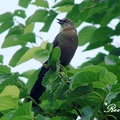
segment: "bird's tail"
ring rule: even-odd
[[[40,100],[39,99],[41,95],[42,97],[42,95],[45,90],[45,88],[42,84],[43,78],[48,70],[50,69],[43,66],[40,71],[38,75],[38,78],[35,83],[31,90],[30,95],[30,97],[36,102],[33,102],[33,106],[37,106],[35,105],[39,104]],[[27,102],[31,100],[29,99],[28,99]]]

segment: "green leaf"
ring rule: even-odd
[[[8,74],[6,73],[11,73],[11,70],[8,66],[4,65],[0,65],[0,74],[6,74],[4,73]]]
[[[37,70],[32,73],[34,74],[30,74],[29,80],[28,81],[26,85],[27,89],[28,89],[28,93],[30,93],[30,91],[35,83],[38,77],[38,75],[40,71],[40,69]]]
[[[36,120],[50,120],[50,118],[45,117],[39,114],[38,114],[36,118]]]
[[[120,35],[120,31],[119,33],[120,29],[120,22],[119,22],[116,27],[114,32],[116,36],[117,35]]]
[[[32,104],[30,101],[29,103],[23,104],[23,105],[18,107],[15,112],[11,119],[14,120],[20,120],[18,119],[23,120],[32,120],[31,109]]]
[[[116,83],[116,84],[112,86],[111,92],[120,92],[120,83]]]
[[[115,46],[111,44],[108,44],[104,46],[105,51],[106,50],[111,54],[116,56],[120,56],[120,47],[116,48]]]
[[[120,59],[117,57],[113,55],[107,55],[109,56],[105,56],[105,64],[108,65],[115,65],[120,62]]]
[[[0,76],[0,83],[1,89],[0,87],[1,91],[0,89],[1,92],[4,88],[2,88],[2,83],[12,75],[10,74],[5,74],[1,73]],[[3,87],[5,87],[4,84]],[[7,84],[6,83],[6,85],[7,85]]]
[[[88,106],[84,108],[83,108],[82,112],[83,110],[83,115],[81,116],[81,120],[90,120],[94,119],[93,113],[94,113],[93,109],[92,109]]]
[[[87,26],[83,28],[78,34],[79,42],[79,46],[82,46],[87,43],[91,40],[91,37],[94,32],[96,29],[96,27],[92,26]]]
[[[92,66],[87,66],[83,68],[82,69],[83,72],[86,71],[84,72],[89,71],[96,73],[99,73],[100,71],[100,77],[103,78],[104,78],[104,77],[108,71],[106,68],[100,66],[94,65],[90,65]]]
[[[56,116],[52,118],[50,119],[52,120],[61,120],[62,118],[61,116]],[[64,116],[63,118],[64,119]]]
[[[10,85],[14,85],[18,87],[22,86],[21,85],[20,81],[18,81],[18,73],[10,74],[12,73],[8,73],[6,74],[2,74],[0,75],[1,79],[0,84],[0,92],[2,92],[5,87]]]
[[[7,37],[2,45],[2,48],[10,47],[13,46],[20,45],[24,46],[25,45],[29,42],[35,42],[35,34],[33,33],[28,33],[26,34],[18,36],[20,35],[12,35]]]
[[[105,75],[107,71],[105,68],[97,66],[91,65],[93,66],[88,66],[83,68],[78,72],[75,74],[74,74],[73,78],[72,82],[73,80],[72,87],[74,88],[81,85],[85,85],[91,83],[100,81],[100,79],[104,78]]]
[[[8,12],[5,13],[1,15],[0,16],[0,22],[2,22],[13,21],[13,17],[12,13]]]
[[[27,19],[26,23],[27,25],[34,22],[45,22],[47,18],[48,14],[48,11],[44,9],[39,9],[41,10],[38,10],[31,16]]]
[[[80,22],[80,16],[79,18],[80,11],[79,13],[80,9],[80,5],[79,4],[75,4],[72,9],[73,10],[69,11],[66,17],[71,19],[74,23],[78,22],[78,19]]]
[[[29,33],[25,34],[17,39],[22,42],[20,42],[22,46],[23,45],[24,45],[28,42],[35,42],[35,34],[33,33]]]
[[[108,23],[113,19],[117,17],[118,17],[119,12],[118,7],[119,2],[115,1],[117,2],[114,2],[114,6],[113,4],[111,8],[110,5],[108,10],[107,8],[107,11],[103,18],[102,19],[102,20],[100,24],[102,25],[100,26],[107,26]]]
[[[11,97],[13,96],[7,95],[5,96],[0,96],[0,111],[11,109],[14,109],[18,107],[18,99]]]
[[[100,63],[99,65],[104,67],[111,72],[115,73],[119,73],[120,72],[120,68],[119,70],[118,65],[106,65],[105,62]]]
[[[114,104],[118,105],[116,106],[120,108],[120,101],[118,101]]]
[[[17,51],[13,56],[9,63],[10,66],[15,67],[17,63],[23,55],[27,52],[29,48],[27,47],[23,47]]]
[[[19,60],[17,63],[17,65],[18,65],[33,58],[33,54],[37,51],[42,49],[39,47],[34,47],[32,48],[31,48],[25,53],[24,54]]]
[[[107,37],[111,37],[113,33],[113,30],[111,28],[107,27],[101,27],[97,29],[96,29],[91,38],[90,42],[93,43],[97,41],[102,41],[106,39]],[[101,35],[103,36],[100,36]]]
[[[43,60],[44,57],[46,59],[45,56],[47,56],[43,54],[45,53],[46,54],[48,54],[49,52],[49,55],[52,50],[53,45],[49,43],[46,41],[44,42],[42,42],[40,47],[36,47],[30,48],[27,52],[25,48],[25,52],[26,51],[23,55],[21,52],[22,56],[16,64],[18,65],[31,59],[34,57],[38,60],[38,57],[40,61]],[[40,57],[41,55],[43,57],[42,60],[39,56],[39,51],[42,53],[40,53]],[[46,52],[47,50],[48,52],[48,53]],[[37,52],[38,50],[38,53],[35,52]],[[44,51],[44,53],[43,53],[42,52]]]
[[[99,4],[99,2],[94,3],[96,2],[92,3],[94,5],[91,5],[89,11],[89,15],[88,13],[89,17],[95,18],[93,16],[96,14],[98,14],[102,11],[107,9],[106,6],[108,6],[108,2],[106,2],[103,4]],[[97,18],[96,17],[96,19],[97,19]]]
[[[53,49],[53,44],[52,44],[47,41],[45,41],[41,43],[41,48],[44,49],[48,50],[50,53]]]
[[[26,27],[24,30],[25,35],[27,33],[32,33],[34,28],[34,24],[32,23],[27,26]]]
[[[111,42],[111,37],[110,39],[111,35],[112,37],[113,31],[111,28],[107,27],[100,27],[102,28],[98,28],[97,31],[96,29],[92,36],[90,40],[90,43],[85,50],[89,50],[100,47],[101,46],[103,46],[109,42]]]
[[[102,89],[103,87],[98,87],[98,88],[96,88],[93,86],[94,87],[91,95],[90,94],[87,96],[87,98],[92,100],[95,95],[95,99],[97,98],[99,101],[101,101],[101,102],[104,101],[104,98],[106,94],[106,91],[104,89]],[[93,94],[93,95],[92,95]],[[98,97],[98,98],[97,97]]]
[[[23,34],[24,26],[21,24],[17,25],[19,26],[15,26],[11,28],[10,29],[6,37],[7,39],[8,36],[15,35],[22,35]]]
[[[30,78],[30,77],[36,70],[34,68],[33,70],[29,70],[24,72],[21,74],[20,75],[20,76],[28,78]]]
[[[53,21],[57,15],[57,13],[55,11],[51,10],[49,12],[49,16],[48,16],[42,29],[41,30],[41,31],[46,32],[48,31]]]
[[[27,8],[31,1],[32,0],[24,0],[26,1],[22,0],[19,0],[19,6],[26,8]]]
[[[100,53],[99,53],[95,56],[97,57],[92,58],[91,61],[94,65],[96,65],[104,61],[105,55],[106,54]]]
[[[106,102],[109,104],[113,102],[111,101],[113,101],[117,98],[117,94],[119,97],[119,92],[110,92],[107,97]]]
[[[112,85],[116,83],[117,82],[117,78],[116,75],[111,72],[108,72],[105,76],[105,77],[101,79],[102,82],[107,85],[107,84]]]
[[[50,58],[51,56],[51,60],[54,61],[59,61],[60,56],[61,52],[59,47],[55,47],[52,52]]]
[[[0,55],[0,63],[3,63],[4,56],[2,55]]]
[[[72,79],[73,83],[72,81],[72,87],[73,89],[79,86],[84,85],[91,83],[94,83],[92,84],[96,86],[95,87],[99,88],[99,87],[95,85],[97,85],[101,86],[101,84],[103,88],[106,88],[106,85],[111,85],[115,84],[116,81],[117,83],[117,79],[116,75],[115,75],[112,73],[108,71],[104,67],[96,66],[91,65],[93,66],[88,66],[81,69],[81,71],[80,69],[78,73],[74,74],[73,78]]]
[[[0,119],[1,120],[6,120],[6,118],[9,120],[11,120],[12,115],[13,117],[14,111],[12,111],[8,112],[8,113],[3,115]]]
[[[26,15],[24,10],[15,10],[13,14],[14,16],[18,16],[22,18],[26,18]]]
[[[120,71],[116,72],[117,79],[120,84],[120,72],[118,72]],[[118,68],[118,65],[115,66]]]
[[[117,55],[115,56],[120,56],[120,48],[114,48],[111,52],[110,50],[110,54]]]
[[[0,95],[0,111],[6,110],[9,109],[14,109],[18,107],[18,100],[20,91],[19,90],[16,86],[12,85],[13,86],[9,86],[5,87],[5,88]]]
[[[91,7],[90,7],[91,9],[88,9],[89,12],[88,12],[87,19],[86,20],[87,22],[89,22],[89,23],[93,23],[93,24],[100,24],[104,16],[105,16],[107,10],[109,10],[106,8],[107,4],[104,4],[104,6],[102,6],[103,4],[98,4],[98,5],[91,5]],[[94,9],[96,6],[100,5],[99,8],[96,8],[96,10]],[[93,11],[90,13],[90,11],[92,9],[95,10],[94,12]],[[94,15],[91,15],[91,13]],[[107,3],[106,1],[105,3]],[[100,9],[102,9],[101,11]],[[106,12],[105,9],[106,9]],[[99,12],[96,12],[99,11]],[[99,9],[99,8],[101,8]],[[102,11],[102,10],[104,10]],[[95,2],[94,2],[95,3]],[[103,9],[102,8],[103,8]],[[98,9],[98,10],[97,9]],[[85,10],[84,10],[85,11]],[[83,13],[82,13],[83,14]],[[90,13],[90,14],[89,13]]]
[[[14,98],[19,98],[20,90],[14,85],[10,85],[6,87],[5,88],[0,95],[0,97],[3,96],[12,96]]]
[[[2,45],[2,48],[4,48],[12,46],[19,45],[20,43],[18,40],[18,36],[16,35],[12,35],[7,37],[6,37]]]
[[[75,88],[81,85],[88,84],[94,82],[99,81],[100,77],[99,79],[99,74],[91,71],[85,71],[83,72],[79,72],[79,73],[74,75],[73,78],[72,88]]]
[[[67,5],[74,5],[74,0],[63,0],[65,1],[61,1],[54,5],[53,8],[62,6]]]
[[[4,22],[4,23],[0,25],[0,33],[1,33],[7,30],[8,29],[10,29],[14,24],[14,22],[12,21],[8,21]]]
[[[74,5],[65,5],[67,6],[62,6],[56,9],[57,11],[64,12],[68,12],[72,10],[73,6]]]
[[[45,0],[37,0],[31,4],[42,7],[48,8],[48,2]]]
[[[42,63],[42,64],[46,62],[48,60],[50,53],[51,52],[45,49],[41,50],[40,50],[34,53],[33,58]]]
[[[41,43],[41,47],[42,49],[46,49],[48,44],[48,41],[45,41]],[[48,48],[48,50],[49,50],[49,49]]]
[[[0,73],[0,84],[6,79],[9,77],[10,77],[11,74]]]
[[[92,88],[91,85],[86,85],[88,86],[80,86],[76,88],[67,95],[67,102],[73,102],[77,101],[77,102],[83,97],[91,92],[92,92]]]
[[[106,55],[102,53],[98,53],[94,58],[90,58],[90,60],[86,62],[84,62],[81,66],[81,68],[89,65],[98,65],[104,62],[104,59]],[[100,66],[102,66],[101,64]],[[103,67],[105,67],[104,65]]]

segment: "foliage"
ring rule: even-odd
[[[8,66],[3,64],[4,56],[0,54],[0,116],[1,120],[30,120],[34,119],[39,120],[75,120],[79,116],[81,116],[81,120],[92,120],[95,118],[99,120],[119,120],[120,118],[119,114],[120,110],[120,61],[119,57],[120,55],[120,46],[116,47],[113,43],[114,43],[114,36],[120,36],[120,0],[85,0],[79,4],[75,4],[73,0],[62,0],[58,2],[54,0],[54,5],[50,8],[48,0],[36,0],[33,2],[30,0],[19,0],[19,6],[23,7],[24,9],[15,10],[14,13],[7,12],[0,15],[0,33],[2,33],[8,29],[8,34],[6,36],[2,45],[2,49],[3,48],[13,47],[18,45],[22,47],[12,56]],[[62,68],[63,70],[60,72],[59,56],[60,54],[59,48],[52,49],[53,45],[45,41],[39,46],[28,47],[28,43],[36,43],[36,34],[33,32],[35,23],[44,23],[44,25],[41,29],[42,32],[48,32],[51,26],[52,22],[56,17],[59,13],[66,13],[66,17],[70,18],[74,22],[76,27],[80,27],[84,21],[90,25],[84,27],[78,32],[79,42],[79,46],[84,46],[82,45],[88,44],[84,51],[93,50],[102,46],[109,54],[99,53],[93,58],[91,58],[86,62],[85,62],[77,68],[70,67]],[[39,108],[32,109],[31,102],[27,103],[23,102],[22,98],[27,98],[32,87],[37,77],[39,70],[30,70],[23,73],[14,73],[11,71],[11,67],[14,67],[23,63],[33,58],[43,63],[49,58],[49,64],[53,65],[56,69],[56,71],[48,71],[44,79],[43,84],[46,88],[46,90],[40,99],[41,101]],[[26,11],[29,5],[37,6],[39,8],[30,16],[26,17]],[[112,20],[119,20],[118,24],[112,28],[109,25]],[[23,24],[18,21],[16,25],[16,19],[13,18],[17,17],[22,19],[26,22]],[[22,76],[28,79],[28,83],[26,84],[20,80]],[[83,57],[78,56],[79,60]]]

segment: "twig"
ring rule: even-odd
[[[73,106],[73,110],[74,108],[75,110],[78,114],[80,117],[81,115],[80,111],[76,108],[76,106],[74,102],[72,102]]]

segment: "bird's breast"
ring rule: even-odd
[[[61,51],[61,55],[60,60],[62,65],[65,66],[68,64],[69,64],[69,63],[73,57],[77,48],[78,44],[78,38],[75,32],[70,32],[66,31],[65,33],[65,31],[60,35],[59,40],[59,42],[58,47],[59,47]]]

